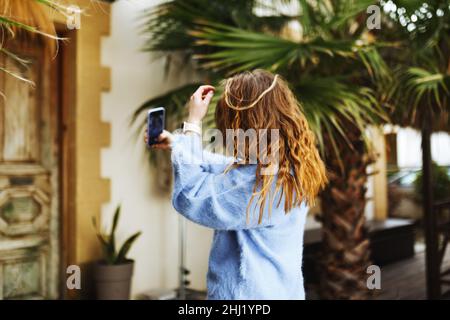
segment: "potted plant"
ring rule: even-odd
[[[140,236],[141,232],[138,232],[129,237],[122,245],[120,249],[116,248],[116,241],[115,234],[121,210],[120,204],[116,210],[113,219],[111,230],[109,234],[105,234],[101,232],[97,225],[96,219],[93,217],[93,224],[97,232],[97,236],[101,245],[103,254],[103,258],[95,264],[94,271],[94,277],[96,287],[97,299],[104,300],[124,300],[129,299],[132,274],[133,272],[134,261],[127,258],[127,255],[133,243]]]

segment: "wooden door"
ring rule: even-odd
[[[0,71],[0,90],[5,97],[0,97],[0,299],[58,298],[59,258],[59,195],[58,118],[56,78],[56,61],[44,57],[44,50],[38,46],[23,45],[13,49],[32,63],[26,68],[6,56],[0,56],[0,65],[13,72],[30,79],[35,83],[35,88]]]

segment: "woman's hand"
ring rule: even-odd
[[[188,106],[189,111],[188,122],[193,123],[200,124],[202,120],[207,114],[208,107],[214,94],[214,87],[210,85],[203,85],[198,88],[191,97]]]
[[[154,149],[171,149],[171,145],[173,141],[173,135],[169,132],[165,130],[158,136],[157,141],[159,142],[156,144],[151,145],[150,147]],[[144,137],[144,141],[147,146],[148,143],[148,135],[147,130],[145,130]]]

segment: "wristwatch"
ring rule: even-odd
[[[183,125],[183,133],[189,132],[193,132],[198,134],[201,135],[202,135],[202,131],[201,124],[200,125],[198,124],[188,122],[184,122]]]

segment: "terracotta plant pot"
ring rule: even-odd
[[[95,265],[94,273],[94,277],[96,288],[96,296],[98,300],[128,300],[130,296],[131,279],[133,274],[134,260],[127,263],[118,265],[108,265],[100,262]]]

